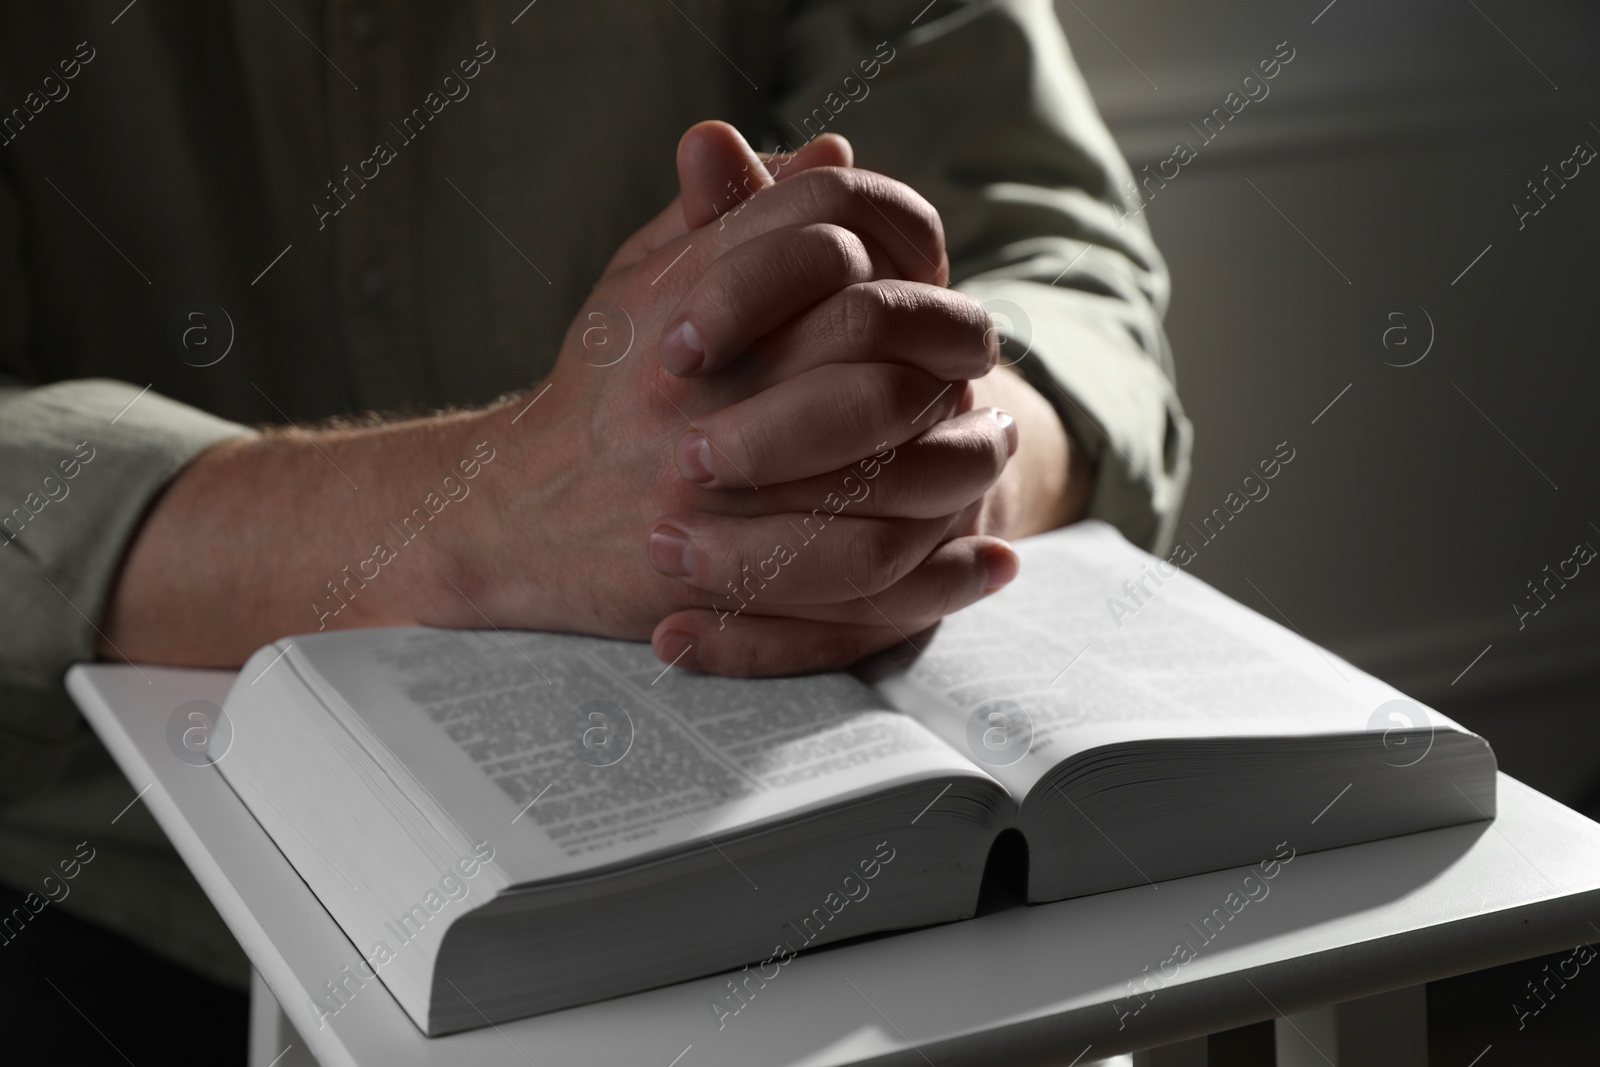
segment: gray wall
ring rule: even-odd
[[[1060,16],[1103,113],[1137,173],[1188,141],[1198,156],[1151,198],[1145,213],[1175,277],[1169,323],[1184,401],[1197,429],[1196,466],[1184,517],[1197,525],[1282,440],[1297,451],[1264,500],[1247,505],[1209,545],[1189,530],[1194,573],[1421,698],[1450,705],[1478,699],[1512,709],[1523,694],[1600,673],[1600,561],[1583,568],[1544,610],[1520,624],[1512,604],[1536,605],[1525,585],[1568,558],[1581,540],[1600,548],[1600,480],[1594,440],[1600,385],[1594,312],[1599,285],[1600,159],[1585,167],[1521,231],[1511,204],[1584,141],[1600,149],[1600,5],[1569,2],[1335,0],[1231,0],[1227,5],[1061,0]],[[1205,144],[1192,128],[1284,40],[1296,56],[1214,141]]]

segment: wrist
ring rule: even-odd
[[[991,532],[1013,540],[1061,527],[1085,516],[1094,472],[1085,450],[1067,430],[1053,404],[1015,371],[1001,366],[973,383],[977,405],[1001,407],[1015,418],[1018,431],[1018,447],[989,496],[987,522]]]
[[[526,512],[525,497],[537,493],[543,476],[529,469],[529,460],[539,450],[516,447],[527,435],[527,419],[511,424],[524,400],[476,411],[429,417],[395,426],[392,438],[363,441],[364,462],[371,464],[371,480],[383,486],[363,507],[362,527],[373,539],[358,566],[360,575],[371,576],[372,597],[346,626],[416,625],[483,628],[505,619],[499,608],[508,581],[527,581],[536,561],[504,554],[517,516]]]
[[[581,519],[593,511],[602,517],[616,502],[584,490],[583,478],[593,475],[592,451],[584,452],[587,437],[561,390],[540,383],[524,394],[470,415],[455,430],[449,448],[478,460],[469,499],[463,499],[453,522],[439,525],[440,539],[428,572],[429,584],[418,621],[431,625],[479,628],[490,625],[556,630],[582,628],[585,607],[583,565],[586,545],[581,535],[594,529]],[[457,459],[455,474],[464,483],[467,471]]]

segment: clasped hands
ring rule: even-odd
[[[786,159],[761,160],[729,125],[703,122],[686,133],[677,152],[681,198],[623,243],[569,328],[553,370],[532,394],[482,408],[367,425],[234,436],[203,451],[160,492],[131,540],[96,629],[100,655],[154,663],[235,667],[265,642],[316,629],[408,625],[566,631],[651,641],[663,662],[715,674],[758,676],[837,668],[906,639],[1014,578],[1018,563],[1006,540],[1059,526],[1082,514],[1092,473],[1048,402],[999,360],[1000,338],[978,302],[950,289],[942,225],[932,206],[904,184],[853,166],[848,143],[827,134]],[[288,513],[302,516],[289,552],[269,535]]]
[[[663,662],[712,673],[758,676],[837,668],[901,641],[1013,580],[1019,564],[1006,539],[1059,525],[1082,513],[1089,471],[1048,403],[1001,363],[1001,339],[980,303],[947,287],[949,270],[940,218],[928,202],[902,183],[853,166],[848,142],[825,135],[790,157],[762,159],[725,123],[701,123],[684,135],[678,154],[681,197],[621,246],[568,331],[559,359],[533,408],[508,403],[498,433],[534,443],[514,450],[521,491],[503,503],[472,564],[457,571],[477,614],[520,625],[650,639]],[[441,620],[448,625],[482,624],[470,611]],[[503,425],[515,410],[538,427]],[[547,564],[519,570],[511,561],[533,556]]]

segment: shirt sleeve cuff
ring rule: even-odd
[[[1116,526],[1130,542],[1161,554],[1171,543],[1189,474],[1192,427],[1184,414],[1168,371],[1129,331],[1117,302],[1096,294],[1020,279],[975,279],[958,286],[984,303],[1002,336],[1002,362],[1009,365],[1052,403],[1063,423],[1097,469],[1086,515]]]
[[[0,588],[5,591],[9,608],[0,618],[0,738],[12,738],[35,751],[72,741],[78,717],[62,715],[63,702],[43,697],[60,689],[61,674],[72,662],[94,658],[97,625],[126,548],[155,497],[175,474],[204,450],[221,441],[255,432],[133,385],[109,380],[74,380],[31,388],[0,378]]]

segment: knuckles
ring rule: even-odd
[[[843,588],[853,594],[871,596],[895,584],[921,561],[921,555],[926,549],[915,536],[915,524],[901,520],[875,519],[853,524],[851,534],[840,542],[838,566]]]
[[[876,353],[886,347],[886,332],[895,311],[889,292],[883,283],[876,282],[855,285],[844,290],[842,298],[838,302],[832,332],[852,352]]]
[[[907,384],[905,375],[891,373],[900,369],[881,364],[868,364],[840,368],[846,373],[838,374],[831,390],[834,402],[830,405],[834,431],[841,438],[863,443],[883,439],[884,423],[900,402],[898,387]]]
[[[984,376],[998,358],[999,351],[992,320],[980,302],[964,293],[897,280],[878,280],[852,285],[842,290],[839,298],[833,301],[827,331],[835,341],[852,352],[876,356],[891,354],[915,364],[937,363],[940,378],[972,379]]]
[[[968,378],[974,379],[984,376],[1000,359],[1000,341],[992,317],[982,303],[972,296],[950,289],[952,316],[960,323],[959,328],[964,336],[970,338],[970,344],[963,344],[963,353],[971,350]]]
[[[857,168],[819,167],[806,170],[787,179],[784,184],[803,197],[808,212],[819,218],[847,219],[856,214],[862,198],[876,211],[892,208],[884,217],[900,214],[901,222],[893,223],[914,246],[925,244],[938,252],[938,263],[931,263],[937,284],[943,284],[948,275],[942,220],[933,205],[908,185],[875,172]]]
[[[823,276],[833,279],[841,286],[871,277],[873,267],[871,257],[862,239],[853,230],[831,223],[817,223],[801,227],[799,236],[804,240],[796,243],[818,261],[814,265]]]

